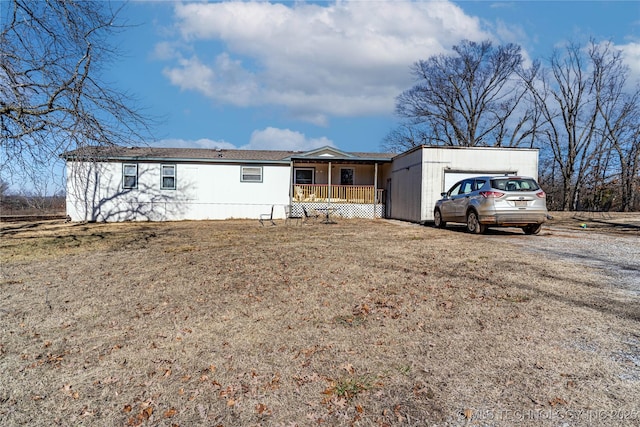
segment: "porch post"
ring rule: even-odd
[[[292,207],[294,188],[294,163],[293,158],[290,162],[290,175],[289,196],[289,202],[290,212],[292,212]]]
[[[328,165],[328,191],[327,208],[329,208],[331,203],[332,190],[331,171],[331,163],[329,160]]]
[[[377,198],[377,189],[378,169],[378,165],[377,161],[374,165],[374,201],[373,208],[374,206],[373,216],[374,220],[376,218],[377,206],[378,203]]]

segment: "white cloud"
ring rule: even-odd
[[[252,134],[248,145],[241,147],[241,149],[264,150],[283,150],[306,151],[325,146],[334,146],[333,142],[329,139],[325,137],[317,138],[308,138],[303,134],[299,132],[286,129],[281,129],[270,127],[260,130],[255,130]]]
[[[164,68],[163,73],[168,77],[172,84],[179,86],[183,90],[196,90],[210,97],[214,96],[216,92],[214,88],[215,73],[213,69],[200,62],[197,57],[192,57],[191,59],[179,59],[179,67],[175,68]]]
[[[173,139],[165,139],[153,142],[151,145],[158,147],[177,148],[197,148],[214,149],[218,148],[223,149],[237,149],[234,145],[225,141],[217,141],[204,138],[195,140]]]
[[[325,146],[335,146],[331,140],[325,137],[315,138],[309,138],[300,132],[287,129],[280,129],[272,127],[268,127],[261,130],[256,130],[252,132],[249,143],[243,146],[238,147],[231,143],[224,141],[220,141],[203,138],[195,140],[175,139],[163,139],[149,144],[158,147],[179,148],[230,149],[265,150],[279,150],[306,151]]]
[[[212,66],[206,65],[196,56],[186,59],[178,59],[178,67],[172,68],[165,68],[163,72],[173,84],[184,90],[195,90],[220,102],[238,106],[247,106],[252,104],[253,97],[256,92],[256,85],[253,75],[244,69],[240,61],[231,59],[228,54],[224,53],[217,56]]]
[[[178,3],[174,10],[177,29],[183,39],[157,47],[157,54],[169,57],[181,45],[186,54],[164,70],[165,74],[173,84],[185,90],[195,90],[220,103],[242,106],[274,106],[284,108],[289,115],[324,126],[330,116],[354,116],[391,113],[394,107],[395,97],[412,83],[409,67],[416,61],[445,51],[462,39],[481,40],[491,37],[482,31],[479,20],[468,16],[456,5],[447,1],[419,2],[400,0],[383,2],[343,1],[328,4],[248,2],[198,3]]]
[[[634,85],[636,84],[640,84],[640,43],[631,42],[625,45],[619,45],[615,47],[622,50],[623,60],[625,64],[629,67],[630,77],[630,84]]]
[[[180,56],[178,52],[178,47],[173,43],[164,41],[156,44],[150,58],[161,60],[170,60]]]

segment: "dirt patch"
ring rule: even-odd
[[[427,425],[556,426],[631,425],[640,423],[639,300],[607,285],[603,271],[540,252],[533,256],[522,240],[541,241],[554,236],[516,236],[508,231],[479,236],[450,230],[380,221],[341,221],[336,225],[262,227],[255,221],[101,224],[65,224],[61,222],[4,225],[0,231],[0,315],[3,321],[0,336],[0,425],[82,425]],[[580,233],[569,223],[562,233]]]

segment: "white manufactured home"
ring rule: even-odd
[[[377,186],[387,177],[393,155],[386,153],[347,153],[331,147],[325,147],[307,152],[256,150],[184,149],[141,147],[94,147],[90,149],[76,150],[61,155],[66,161],[66,195],[67,215],[74,221],[187,220],[247,218],[257,218],[273,209],[274,218],[285,218],[285,207],[291,207],[293,213],[300,213],[303,206],[313,209],[330,206],[343,217],[382,217],[385,209],[383,201],[384,191]]]
[[[419,146],[399,155],[391,153],[349,153],[329,146],[306,152],[292,151],[159,148],[149,147],[92,147],[64,153],[61,157],[66,160],[67,183],[66,194],[67,214],[73,221],[188,220],[244,218],[256,219],[273,209],[274,218],[284,219],[287,208],[297,215],[304,209],[329,209],[345,218],[376,218],[385,217],[417,222],[432,221],[433,206],[442,193],[458,180],[472,175],[489,174],[519,174],[537,177],[538,150],[495,148],[468,148]]]
[[[419,146],[394,157],[390,176],[387,183],[387,217],[415,222],[432,221],[435,204],[442,194],[458,181],[472,176],[509,174],[538,177],[538,150],[488,147],[447,147]]]

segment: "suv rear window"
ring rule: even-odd
[[[535,191],[539,189],[539,187],[537,183],[534,179],[530,178],[504,177],[506,178],[496,178],[491,180],[491,187],[497,189],[505,191]]]

